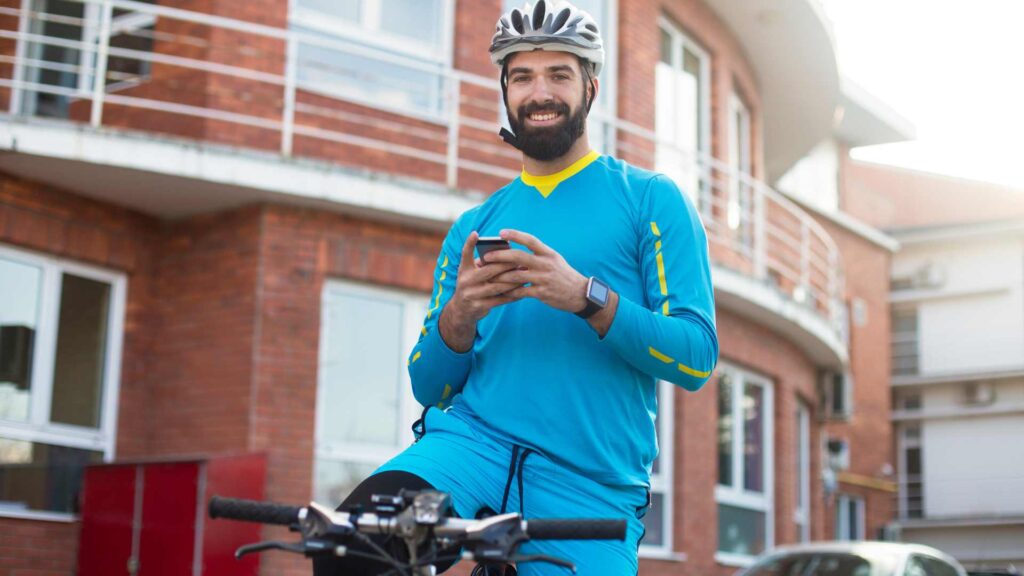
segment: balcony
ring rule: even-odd
[[[76,7],[59,14],[0,6],[0,103],[9,114],[0,130],[0,146],[11,153],[0,155],[0,169],[170,219],[256,201],[287,202],[442,229],[461,212],[520,173],[519,153],[500,142],[494,133],[503,113],[497,80],[376,48],[370,43],[352,43],[304,31],[301,27],[282,28],[129,0],[69,0],[61,4]],[[762,182],[718,160],[673,147],[649,129],[600,112],[592,117],[591,131],[603,149],[634,164],[670,173],[697,204],[708,232],[719,304],[770,326],[799,343],[819,365],[840,367],[845,361],[842,265],[836,244],[807,213]]]

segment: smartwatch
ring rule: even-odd
[[[590,277],[588,281],[585,295],[586,299],[586,306],[580,311],[575,314],[581,318],[587,319],[606,307],[608,303],[610,294],[610,289],[608,285],[595,277]]]

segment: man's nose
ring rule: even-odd
[[[553,100],[553,96],[550,87],[545,79],[539,78],[533,84],[533,89],[530,95],[531,100],[541,103],[549,102]]]

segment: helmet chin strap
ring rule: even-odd
[[[522,146],[517,135],[509,129],[502,126],[498,133],[502,140],[518,150],[522,151]],[[506,110],[509,110],[507,91],[507,63],[502,65],[500,80],[501,89]],[[586,109],[588,116],[596,96],[596,87],[591,72],[587,68],[585,72],[591,87],[590,96],[588,100]],[[583,66],[591,65],[588,63]]]

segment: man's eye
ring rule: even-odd
[[[558,81],[566,81],[570,79],[570,77],[566,74],[558,74],[554,76],[554,79]]]
[[[510,82],[515,83],[522,83],[527,81],[529,77],[523,76],[515,76],[511,78]]]

